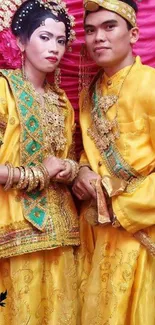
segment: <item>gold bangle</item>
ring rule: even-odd
[[[41,164],[37,167],[40,169],[44,176],[45,180],[45,187],[48,187],[50,182],[50,176],[48,171],[44,164]]]
[[[20,178],[18,182],[19,183],[17,183],[15,188],[20,190],[21,189],[22,189],[25,178],[25,171],[24,167],[20,166],[22,167],[17,167],[20,171]]]
[[[21,166],[23,167],[25,172],[25,176],[23,184],[21,188],[21,189],[25,189],[28,185],[29,181],[29,168],[25,166]]]
[[[7,166],[8,170],[8,177],[5,185],[4,188],[5,191],[9,190],[12,186],[13,184],[14,173],[14,169],[11,163],[6,163],[5,165]]]
[[[40,169],[38,167],[38,177],[39,175],[40,188],[39,188],[41,192],[45,187],[45,180],[44,175]]]
[[[31,192],[34,188],[34,174],[30,167],[28,169],[29,178],[28,179],[28,186],[26,191],[29,192]]]
[[[72,168],[71,176],[69,180],[71,182],[77,177],[79,170],[79,165],[76,161],[69,159],[64,159],[64,161],[68,162],[68,164],[69,162]]]
[[[31,166],[33,167],[30,167],[33,173],[34,177],[34,189],[38,187],[39,183],[39,179],[38,168],[35,166]]]

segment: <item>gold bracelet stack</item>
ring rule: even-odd
[[[35,185],[34,176],[33,170],[30,166],[30,168],[28,168],[28,183],[27,192],[31,192],[35,187],[33,186]]]
[[[42,164],[41,164],[37,166],[32,166],[28,167],[22,166],[23,169],[24,167],[25,172],[25,176],[24,181],[21,185],[21,188],[20,185],[20,179],[19,181],[16,187],[19,189],[23,189],[27,191],[28,192],[35,190],[38,186],[40,191],[41,191],[46,188],[47,188],[50,182],[50,177],[48,171],[44,165]],[[21,174],[20,178],[23,176]]]
[[[27,192],[31,192],[37,188],[41,191],[49,186],[50,180],[50,176],[47,169],[46,168],[43,164],[41,164],[37,166],[24,166],[16,167],[19,169],[20,173],[20,177],[18,182],[15,186],[14,188],[18,189],[19,190],[26,190]],[[8,169],[8,176],[4,189],[6,191],[11,188],[14,184],[14,174],[15,168],[10,163],[6,163],[6,165]]]
[[[24,181],[22,187],[18,189],[23,189],[27,188],[27,187],[29,183],[29,168],[27,167],[21,166],[24,168],[24,172],[25,176],[24,177]],[[19,184],[16,185],[19,186]]]
[[[17,185],[16,186],[17,189],[22,189],[24,183],[25,177],[25,171],[24,167],[18,167],[18,168],[20,172],[20,179]]]
[[[45,182],[45,187],[48,187],[50,182],[50,178],[47,168],[46,169],[45,165],[41,164],[37,167],[39,167],[44,176]]]
[[[34,167],[30,169],[32,170],[34,177],[34,188],[37,188],[39,184],[40,181],[38,172],[38,168],[34,166]]]
[[[4,188],[5,191],[9,190],[13,185],[14,173],[14,169],[11,163],[6,163],[5,165],[7,166],[8,170],[8,177],[5,185]]]
[[[70,163],[71,167],[72,167],[72,171],[71,176],[69,180],[71,182],[77,177],[79,170],[79,165],[76,161],[69,159],[65,159],[63,160],[69,163]]]
[[[43,172],[39,169],[38,168],[38,172],[40,187],[39,188],[41,192],[45,187],[45,180]]]

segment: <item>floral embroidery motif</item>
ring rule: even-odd
[[[8,294],[5,308],[0,308],[0,324],[10,324],[14,322],[15,324],[32,325],[32,324],[39,325],[67,325],[76,325],[77,305],[77,279],[73,251],[71,247],[66,247],[62,248],[58,248],[52,251],[44,252],[39,252],[32,254],[26,254],[18,257],[18,260],[13,258],[10,260],[0,259],[0,269],[1,273],[0,282],[0,288],[4,291],[7,286]],[[24,308],[22,313],[18,313],[23,307],[23,300],[24,302]],[[36,279],[36,273],[37,275],[37,282]]]
[[[89,311],[85,313],[85,322],[91,325],[113,325],[118,309],[123,301],[129,294],[134,279],[135,271],[137,264],[137,259],[139,255],[139,244],[136,242],[134,248],[128,246],[128,250],[124,253],[120,246],[119,241],[114,241],[116,243],[116,247],[114,243],[111,244],[109,240],[104,242],[98,241],[99,245],[94,247],[88,242],[87,235],[83,240],[80,247],[77,250],[77,264],[80,271],[82,266],[82,271],[80,274],[80,282],[79,291],[81,302],[82,300],[87,311],[88,311],[86,306],[90,306]],[[106,311],[104,307],[106,306]]]

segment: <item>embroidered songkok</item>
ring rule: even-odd
[[[99,7],[102,7],[107,10],[112,11],[118,14],[125,19],[134,27],[136,26],[136,13],[134,9],[128,4],[118,0],[84,0],[84,7],[86,11],[94,11],[98,10]]]

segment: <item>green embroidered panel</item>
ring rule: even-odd
[[[38,103],[33,92],[29,87],[27,81],[23,80],[22,75],[20,70],[12,71],[14,70],[0,70],[0,72],[8,81],[13,93],[15,100],[19,116],[21,129],[20,142],[20,164],[26,166],[34,166],[43,161],[44,153],[44,145],[45,141],[41,121],[41,116]],[[39,230],[44,230],[47,220],[47,215],[46,211],[47,207],[47,194],[46,190],[41,192],[38,190],[29,194],[23,191],[22,201],[23,199],[23,207],[24,217]]]

